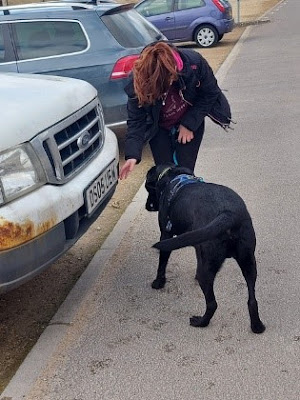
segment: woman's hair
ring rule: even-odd
[[[146,47],[142,52],[139,58],[135,63],[133,68],[134,80],[134,89],[138,99],[140,107],[146,104],[154,104],[157,99],[167,92],[172,82],[177,80],[178,76],[174,54],[175,49],[168,44],[163,42],[157,42],[154,44]]]

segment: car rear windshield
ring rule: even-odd
[[[101,19],[111,33],[119,43],[122,47],[128,48],[139,47],[144,46],[153,41],[163,38],[163,35],[150,23],[135,10],[129,10],[129,11],[107,15],[103,15]]]

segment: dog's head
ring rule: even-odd
[[[149,211],[159,211],[159,201],[160,195],[163,189],[166,185],[171,180],[176,176],[182,174],[194,174],[189,168],[179,167],[172,163],[167,163],[155,166],[154,166],[147,171],[145,187],[148,192],[148,197],[146,203],[146,209]]]

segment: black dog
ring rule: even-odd
[[[208,325],[217,308],[213,287],[215,277],[226,258],[234,257],[240,267],[247,284],[249,297],[248,306],[251,323],[251,328],[254,333],[262,333],[265,328],[259,317],[257,301],[255,295],[255,285],[257,274],[255,254],[256,238],[250,215],[241,197],[232,190],[227,187],[211,183],[205,183],[198,178],[188,169],[176,166],[172,164],[168,164],[153,167],[148,171],[145,185],[149,195],[145,206],[148,211],[159,211],[158,217],[161,234],[161,241],[152,246],[160,250],[159,264],[156,278],[152,284],[152,288],[159,289],[164,287],[166,280],[165,273],[168,260],[172,250],[188,246],[195,246],[197,261],[197,268],[196,277],[204,294],[206,302],[206,310],[204,316],[195,316],[190,319],[190,325],[197,327],[204,327]]]

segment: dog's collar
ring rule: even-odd
[[[170,170],[171,170],[171,167],[166,167],[160,174],[158,177],[157,181],[160,181],[165,174]]]

